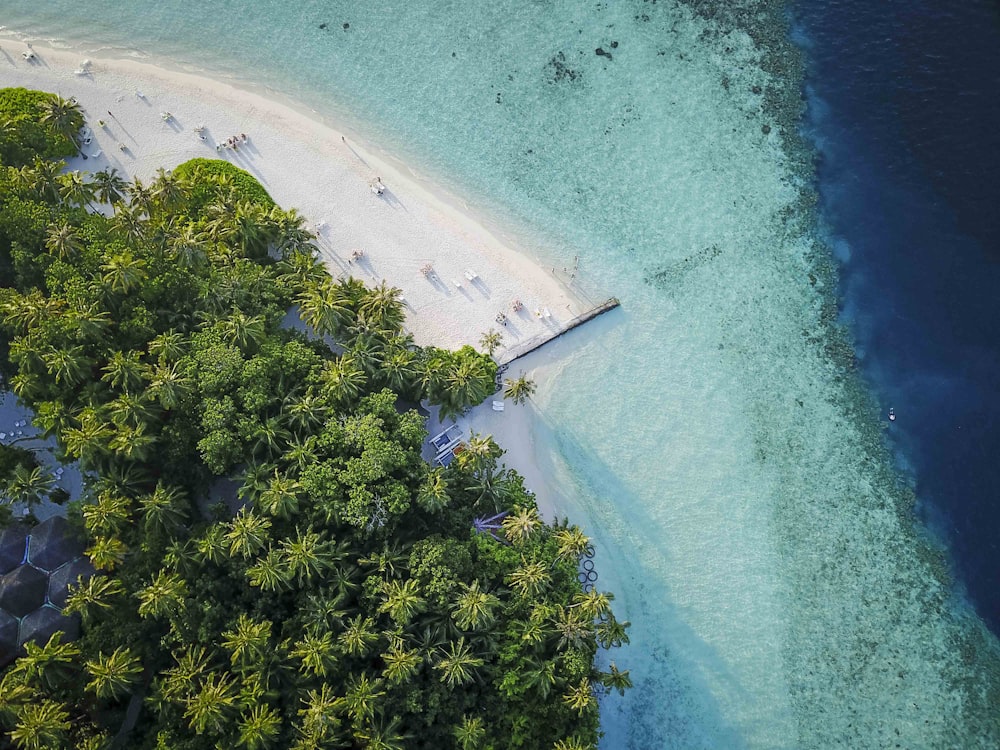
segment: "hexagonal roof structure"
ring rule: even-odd
[[[15,617],[23,617],[44,604],[48,585],[48,577],[44,572],[29,565],[23,565],[0,578],[0,608]]]
[[[47,605],[30,613],[21,620],[20,627],[19,643],[23,644],[29,640],[44,646],[55,632],[60,631],[64,633],[62,640],[64,642],[75,640],[79,634],[79,615],[64,616],[54,607]]]
[[[62,565],[80,556],[84,550],[84,545],[74,535],[66,519],[59,516],[53,516],[34,527],[30,533],[28,547],[28,561],[33,565],[45,571],[53,571]]]
[[[17,619],[5,611],[0,610],[0,667],[2,667],[16,656],[18,648],[18,637],[19,627]]]
[[[49,575],[48,599],[51,604],[61,609],[65,607],[69,585],[76,586],[79,578],[89,579],[96,571],[89,561],[82,556],[60,567]]]
[[[0,575],[8,573],[22,563],[25,557],[28,530],[18,523],[0,531]]]

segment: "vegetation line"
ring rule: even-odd
[[[84,495],[65,509],[94,572],[72,583],[62,614],[77,619],[81,637],[7,643],[24,612],[5,612],[8,575],[0,576],[0,748],[137,748],[144,750],[284,749],[583,750],[596,747],[599,731],[598,697],[630,687],[628,671],[595,666],[597,652],[627,643],[627,623],[615,619],[610,595],[581,582],[579,565],[593,548],[577,526],[543,523],[521,477],[498,462],[503,452],[490,437],[473,436],[448,467],[433,468],[420,458],[427,431],[415,403],[439,405],[444,416],[457,414],[492,394],[498,366],[485,352],[418,347],[401,328],[404,316],[398,289],[330,278],[298,213],[278,207],[252,176],[226,162],[195,159],[151,180],[126,182],[112,170],[89,174],[63,171],[84,118],[74,104],[41,92],[5,88],[0,91],[0,371],[45,436],[56,438],[58,460],[78,463],[84,477]],[[29,452],[3,445],[0,451],[0,494],[29,505],[54,496],[52,479]],[[514,402],[530,398],[534,385],[523,378],[505,383]],[[293,306],[315,335],[280,327]]]

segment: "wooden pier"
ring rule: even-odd
[[[526,340],[506,350],[497,360],[501,372],[507,368],[510,364],[585,323],[603,314],[620,306],[618,298],[613,297],[601,303],[582,312],[565,323],[554,327],[549,331]]]

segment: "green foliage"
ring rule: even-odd
[[[426,434],[421,416],[400,406],[404,399],[428,398],[453,415],[495,392],[496,364],[469,346],[455,352],[415,346],[404,330],[398,290],[382,285],[371,290],[355,279],[333,281],[315,261],[300,216],[277,208],[253,179],[224,163],[195,160],[150,182],[118,185],[106,174],[93,197],[113,204],[113,217],[88,212],[79,178],[61,180],[49,162],[32,161],[16,174],[0,166],[0,249],[7,247],[15,271],[12,288],[0,290],[0,343],[9,348],[12,389],[36,412],[36,422],[87,472],[85,496],[75,514],[87,537],[87,555],[100,573],[73,586],[66,610],[80,613],[84,631],[78,643],[33,647],[0,674],[0,733],[24,747],[100,747],[120,730],[133,697],[143,707],[123,747],[180,749],[361,747],[514,749],[594,746],[598,729],[597,694],[628,687],[628,672],[594,668],[596,650],[627,642],[626,625],[614,619],[609,595],[581,590],[576,567],[591,545],[576,527],[544,525],[520,477],[500,464],[502,450],[487,436],[473,436],[449,468],[432,470],[420,456]],[[17,452],[0,451],[22,495],[41,491],[46,479]],[[293,302],[311,328],[334,339],[337,349],[278,325]],[[506,512],[498,538],[472,532],[474,517]]]
[[[219,193],[218,183],[220,179],[227,185],[231,187],[237,200],[247,201],[269,209],[276,204],[262,185],[249,173],[227,161],[218,159],[194,158],[179,165],[172,171],[175,178],[188,181],[195,185],[189,196],[190,208],[193,214],[210,203]],[[215,182],[207,178],[216,178]]]
[[[62,99],[55,94],[18,88],[2,88],[0,92],[0,164],[19,167],[29,163],[37,156],[54,159],[76,155],[77,149],[74,139],[83,124],[83,116],[75,105]]]

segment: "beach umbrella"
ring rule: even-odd
[[[29,565],[23,565],[0,578],[0,609],[6,610],[10,614],[16,617],[22,617],[44,604],[48,581],[47,574]]]
[[[56,608],[49,606],[43,606],[21,619],[19,644],[23,644],[28,641],[33,641],[37,644],[44,646],[55,632],[61,631],[65,634],[62,639],[63,643],[74,640],[79,636],[79,616],[75,614],[71,616],[64,616]]]
[[[65,563],[82,555],[85,546],[77,539],[65,518],[54,516],[35,526],[30,533],[28,548],[28,561],[33,565],[45,571],[53,571]]]
[[[19,627],[17,619],[7,612],[0,610],[0,669],[16,656],[18,645],[18,629]]]
[[[10,572],[24,561],[27,538],[27,530],[24,526],[17,524],[0,531],[0,575]]]
[[[78,578],[88,579],[95,573],[95,569],[86,558],[80,557],[60,567],[49,575],[48,595],[49,603],[61,609],[65,606],[68,594],[68,585],[77,586]]]

